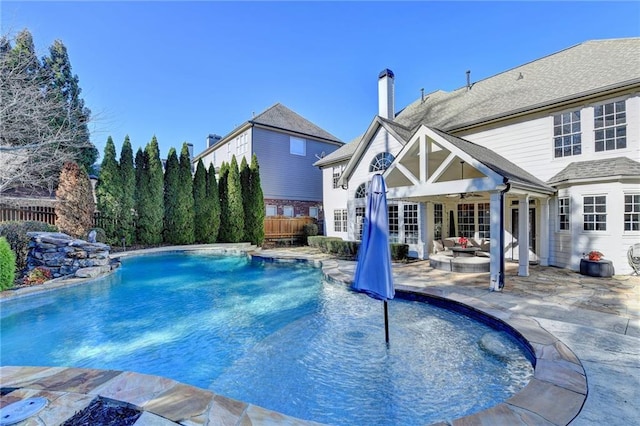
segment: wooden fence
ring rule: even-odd
[[[12,206],[2,205],[0,208],[0,222],[11,221],[38,221],[47,223],[54,226],[56,217],[54,207],[38,206]]]
[[[274,216],[265,217],[265,240],[297,239],[304,236],[304,225],[314,223],[315,218],[309,217],[296,217]]]

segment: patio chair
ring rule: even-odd
[[[635,275],[640,275],[640,244],[637,243],[630,246],[627,253],[628,261],[633,270]]]

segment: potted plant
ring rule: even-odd
[[[589,260],[592,261],[597,261],[601,260],[602,257],[604,257],[604,254],[596,250],[591,250],[587,255]]]

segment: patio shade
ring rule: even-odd
[[[353,288],[358,291],[363,292],[374,298],[381,300],[393,299],[395,292],[393,284],[389,242],[388,217],[385,181],[381,175],[377,174],[373,176],[367,196],[363,234],[359,252]]]
[[[353,287],[356,291],[363,292],[371,297],[384,301],[384,314],[385,336],[386,343],[389,343],[388,309],[387,300],[393,299],[395,292],[393,283],[389,242],[388,217],[385,181],[381,175],[377,174],[373,176],[368,192],[362,240],[359,250],[355,276]]]

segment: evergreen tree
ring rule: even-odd
[[[129,136],[126,136],[121,150],[119,167],[121,182],[120,204],[121,210],[120,220],[121,228],[121,236],[125,238],[125,244],[130,245],[135,241],[135,225],[134,221],[135,201],[136,175],[135,177],[133,152]]]
[[[229,165],[225,162],[223,162],[220,167],[218,185],[218,192],[220,203],[220,221],[218,241],[223,242],[230,242],[231,240],[230,224],[228,200],[228,183],[227,185],[229,170]]]
[[[220,199],[217,180],[216,182],[215,167],[211,162],[207,174],[207,199],[210,204],[210,214],[209,218],[211,225],[211,234],[207,242],[213,243],[218,241],[221,218],[221,212]]]
[[[249,219],[250,211],[249,213],[251,197],[250,189],[251,183],[251,172],[245,157],[243,155],[240,166],[240,178],[243,206],[243,210],[245,217],[243,236],[243,241],[251,241],[252,230],[251,229],[251,222]]]
[[[85,170],[74,163],[66,163],[63,167],[59,180],[59,185],[56,193],[57,201],[55,210],[56,212],[56,225],[61,232],[65,232],[74,237],[81,238],[86,238],[88,231],[92,226],[95,207],[90,180]]]
[[[145,169],[147,168],[147,161],[145,153],[141,148],[138,148],[135,158],[135,189],[134,193],[135,219],[135,240],[140,243],[142,230],[140,226],[140,212],[142,209],[142,194],[146,184],[143,182],[146,177]]]
[[[178,195],[180,182],[179,181],[179,163],[175,148],[170,148],[165,167],[164,180],[164,241],[173,244],[179,244],[180,239],[178,222],[179,220],[179,204]]]
[[[106,143],[103,160],[101,164],[100,174],[96,189],[96,193],[100,218],[99,226],[103,228],[105,232],[107,240],[110,244],[117,244],[119,239],[122,183],[118,164],[116,158],[116,150],[111,136],[109,136]]]
[[[178,180],[179,184],[178,191],[178,203],[179,215],[178,230],[180,233],[180,244],[193,244],[195,240],[194,227],[194,215],[193,184],[193,178],[191,170],[191,159],[186,141],[182,147],[179,159],[179,169]]]
[[[162,239],[164,208],[164,190],[162,164],[160,158],[158,143],[155,135],[145,148],[145,152],[144,165],[140,182],[141,183],[139,195],[138,226],[140,243],[147,245],[156,245],[161,243]]]
[[[12,48],[7,38],[3,36],[3,52],[9,54],[9,60],[6,66],[13,67],[17,67],[24,77],[36,77],[41,78],[42,69],[42,65],[35,52],[35,47],[32,35],[29,30],[24,29],[16,35],[14,45]]]
[[[250,205],[249,212],[250,212],[245,220],[249,221],[250,223],[251,234],[249,240],[252,244],[261,245],[264,241],[264,221],[266,213],[265,210],[264,197],[261,185],[259,166],[258,160],[256,154],[253,153],[250,169],[251,173],[250,182]]]
[[[193,180],[194,223],[194,235],[196,243],[210,243],[211,242],[211,208],[212,204],[207,195],[207,172],[201,158],[197,164]]]
[[[56,97],[63,101],[64,110],[58,112],[52,122],[55,127],[69,130],[72,139],[64,142],[63,150],[74,153],[79,165],[84,167],[87,172],[91,171],[93,165],[98,157],[98,151],[90,141],[90,133],[88,128],[91,112],[85,105],[83,100],[80,96],[81,90],[79,86],[79,79],[77,75],[72,74],[72,69],[67,50],[65,46],[60,40],[55,40],[49,51],[49,56],[43,58],[43,74],[47,83],[46,92],[47,96]]]
[[[235,155],[233,155],[229,169],[227,183],[227,198],[229,218],[229,242],[241,242],[244,236],[244,221],[245,223],[243,204],[241,183],[238,165]]]

